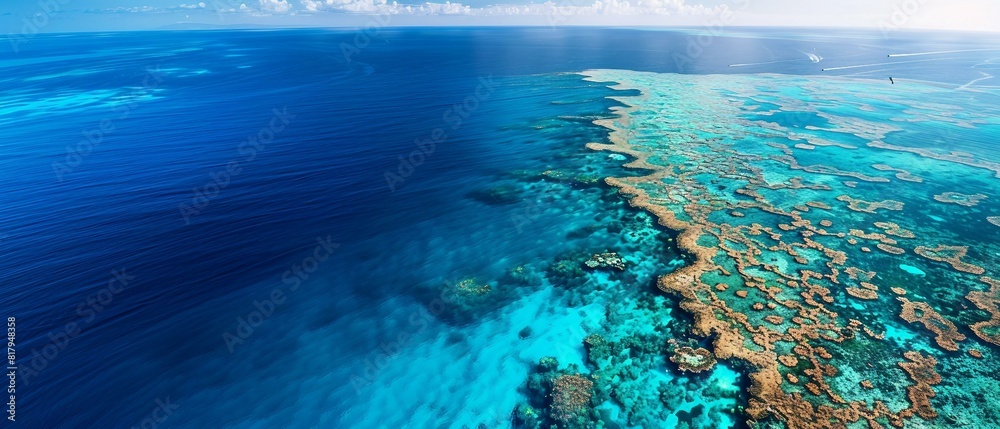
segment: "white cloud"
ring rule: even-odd
[[[88,9],[84,10],[84,13],[102,14],[115,14],[134,13],[139,14],[162,13],[168,10],[150,6],[136,6],[134,7],[120,7],[100,9]]]
[[[260,10],[264,12],[271,13],[275,13],[282,14],[290,12],[293,6],[286,1],[288,0],[259,0],[260,6]]]
[[[476,8],[458,3],[447,2],[443,3],[401,4],[396,2],[390,3],[385,0],[299,0],[307,12],[334,11],[360,13],[402,15],[406,14],[421,15],[463,15],[486,16],[544,16],[551,15],[574,16],[617,15],[708,15],[721,13],[726,10],[726,6],[708,7],[701,5],[687,5],[684,0],[638,0],[634,4],[628,0],[592,0],[594,3],[583,3],[588,0],[562,0],[559,4],[551,1],[540,4],[527,4],[523,5],[503,4]]]

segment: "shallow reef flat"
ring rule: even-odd
[[[691,334],[708,339],[710,355],[690,349],[674,361],[704,362],[713,357],[743,370],[750,381],[745,417],[750,427],[826,428],[995,427],[1000,415],[1000,217],[1000,152],[990,146],[1000,139],[1000,110],[990,95],[911,83],[891,85],[879,81],[774,75],[677,75],[614,70],[584,71],[586,81],[605,83],[622,94],[611,97],[625,106],[611,108],[618,117],[594,122],[610,130],[610,143],[590,143],[589,148],[631,157],[625,165],[640,174],[605,179],[636,207],[654,214],[661,225],[676,232],[679,249],[689,255],[687,266],[661,276],[657,287],[681,300],[680,308],[692,317]]]

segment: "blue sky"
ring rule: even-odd
[[[749,26],[863,27],[887,29],[941,29],[987,31],[1000,31],[1000,0],[636,0],[467,0],[423,2],[416,0],[2,0],[0,7],[0,30],[6,33],[150,29],[185,23],[214,25],[357,26],[372,22],[372,16],[379,16],[390,25],[602,25],[625,26]]]

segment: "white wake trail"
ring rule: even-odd
[[[961,50],[941,51],[937,51],[914,53],[892,54],[887,55],[887,57],[906,57],[913,56],[934,55],[954,53],[977,52],[1000,51],[1000,48],[992,48],[988,49],[977,49]]]
[[[878,63],[846,66],[825,68],[821,71],[828,71],[837,70],[858,68],[880,66],[900,64],[913,63],[921,62],[936,61],[941,59],[928,59],[926,60],[920,60],[900,61],[894,62]]]

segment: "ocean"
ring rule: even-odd
[[[17,423],[30,428],[461,428],[528,427],[556,418],[546,412],[555,378],[589,376],[587,419],[612,427],[733,427],[790,420],[788,414],[757,415],[750,390],[754,361],[735,352],[704,373],[681,372],[668,358],[679,344],[710,348],[723,330],[694,335],[704,324],[688,306],[696,299],[661,291],[656,279],[699,260],[649,207],[632,204],[604,179],[618,177],[668,202],[644,176],[665,166],[721,161],[671,153],[689,145],[743,137],[772,152],[779,135],[814,151],[795,154],[802,165],[834,164],[842,172],[881,162],[926,178],[936,194],[985,195],[975,213],[956,212],[963,204],[939,207],[903,187],[875,188],[855,174],[867,200],[902,199],[908,210],[896,223],[948,245],[970,245],[974,263],[995,272],[997,233],[986,220],[998,215],[995,177],[998,88],[990,78],[998,69],[996,35],[796,29],[650,30],[576,28],[391,28],[363,38],[348,30],[219,30],[39,35],[15,55],[1,57],[0,150],[0,316],[16,318]],[[965,292],[989,288],[922,259],[878,261],[878,270],[902,264],[924,274],[926,285],[884,274],[880,301],[896,307],[882,312],[845,304],[835,310],[898,342],[894,347],[871,346],[900,381],[875,383],[875,394],[831,381],[832,389],[869,401],[884,396],[894,414],[908,407],[902,352],[917,350],[951,368],[982,364],[941,385],[972,378],[987,399],[979,414],[961,417],[975,407],[933,402],[941,415],[987,422],[998,382],[988,369],[997,348],[968,326],[996,314],[963,299]],[[907,300],[942,302],[945,319],[905,324],[897,316],[900,301],[888,287],[913,285]],[[934,345],[932,332],[958,330],[985,360]],[[622,165],[639,157],[624,146],[603,150],[617,131],[623,144],[655,154],[637,169]],[[943,170],[928,156],[898,148],[958,151]],[[585,265],[596,253],[620,254],[624,268]],[[803,195],[760,192],[777,206],[801,206]],[[829,168],[770,174],[761,176],[772,184]],[[831,224],[872,223],[844,209]],[[749,148],[753,163],[785,155]],[[894,180],[902,171],[866,168],[865,173]],[[843,174],[819,181],[846,193]],[[868,155],[871,140],[900,147]],[[944,283],[961,284],[961,296],[936,290]],[[954,263],[953,250],[941,248],[932,257]],[[711,181],[731,201],[736,188]],[[835,359],[851,353],[828,346]],[[862,378],[844,365],[841,375]],[[712,225],[737,223],[708,217]]]

